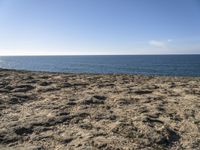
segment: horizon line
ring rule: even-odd
[[[168,54],[38,54],[30,55],[32,54],[24,55],[0,55],[0,57],[7,57],[11,56],[15,57],[20,56],[18,57],[23,56],[135,56],[133,55],[137,56],[146,55],[146,56],[151,55],[200,55],[200,53],[193,53],[189,54],[185,53],[178,53],[172,54],[174,53],[170,53]]]

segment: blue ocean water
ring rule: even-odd
[[[111,55],[107,56],[17,56],[13,57],[9,56],[0,56],[0,68],[17,69],[29,70],[34,71],[44,71],[57,72],[94,73],[120,73],[137,74],[152,75],[187,76],[200,76],[200,55],[116,55],[110,56]]]

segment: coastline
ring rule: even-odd
[[[19,69],[2,68],[0,68],[0,71],[11,71],[15,72],[30,73],[35,73],[52,74],[66,74],[83,75],[105,75],[105,76],[109,75],[128,76],[133,76],[150,77],[167,78],[182,78],[186,79],[193,78],[200,78],[200,76],[196,75],[168,75],[154,74],[150,74],[134,73],[100,73],[96,72],[98,73],[92,72],[74,72],[62,71],[64,72],[58,71],[45,71],[35,70]]]
[[[8,148],[19,149],[56,149],[125,149],[131,148],[136,149],[198,149],[200,145],[200,106],[199,102],[200,96],[200,77],[177,77],[116,74],[64,73],[48,72],[36,72],[21,70],[0,69],[0,93],[1,97],[0,102],[0,149]]]

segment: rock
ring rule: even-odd
[[[49,119],[48,120],[44,125],[48,127],[48,126],[52,126],[63,123],[67,121],[71,121],[69,120],[73,119],[69,116],[62,116],[58,117]]]
[[[117,104],[121,106],[124,105],[130,105],[132,102],[128,99],[122,98],[118,100],[117,99]]]
[[[94,95],[96,96],[93,96],[84,100],[84,101],[81,103],[86,105],[95,104],[104,104],[104,102],[106,99],[106,97],[104,96]]]
[[[20,136],[24,135],[31,134],[33,131],[31,127],[19,127],[15,129],[14,128],[14,132],[18,135],[22,135]]]
[[[66,82],[62,84],[63,89],[64,88],[68,88],[74,86],[71,84]]]
[[[12,91],[13,92],[27,92],[33,89],[34,89],[34,87],[30,85],[26,84],[28,85],[24,84],[26,85],[19,85],[15,87],[14,88]]]
[[[70,106],[76,105],[76,102],[70,101],[66,104],[68,105],[72,105]]]
[[[65,137],[62,141],[63,144],[67,144],[71,142],[73,139],[74,138],[69,137]]]
[[[65,116],[71,114],[69,112],[65,112],[63,111],[64,112],[59,112],[59,116],[63,116],[64,115]]]
[[[39,83],[40,86],[47,86],[52,84],[52,82],[45,82],[47,81]]]
[[[154,91],[150,90],[137,90],[133,92],[140,95],[145,94],[150,94]]]
[[[84,124],[80,124],[79,127],[83,129],[90,130],[92,129],[92,125],[88,123],[82,123]]]
[[[115,115],[110,115],[109,118],[111,120],[116,120],[117,118],[117,116]]]
[[[152,123],[157,123],[164,124],[164,122],[158,119],[147,116],[145,118],[144,116],[143,122]]]
[[[9,102],[11,104],[18,104],[22,102],[17,98],[16,97],[12,97]]]
[[[116,85],[111,83],[109,84],[110,83],[106,84],[99,84],[98,86],[99,88],[108,87],[114,87]]]
[[[34,99],[35,97],[33,95],[19,94],[13,94],[8,103],[11,104],[21,104],[25,102],[27,102]]]
[[[101,114],[97,114],[94,118],[96,118],[94,119],[98,121],[101,120],[113,120],[111,121],[116,120],[117,117],[114,115]]]
[[[161,137],[157,142],[157,144],[160,144],[164,146],[168,147],[172,146],[173,143],[178,141],[180,138],[179,134],[177,133],[173,130],[167,127],[164,128],[160,131],[158,132],[162,135]]]
[[[176,83],[172,82],[170,86],[170,88],[175,88],[176,87]]]
[[[7,86],[3,89],[5,89],[10,91],[14,89],[12,86]]]
[[[106,100],[106,97],[105,96],[95,95],[93,97],[100,100]]]
[[[86,112],[79,112],[74,116],[82,117],[80,118],[85,118],[89,116],[90,116],[90,114]]]

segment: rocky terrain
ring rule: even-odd
[[[147,150],[154,149],[200,149],[200,78],[196,77],[156,77],[135,75],[93,74],[71,74],[36,72],[20,71],[0,69],[0,150],[8,150],[75,150],[73,149],[82,150],[122,150],[143,149]]]

